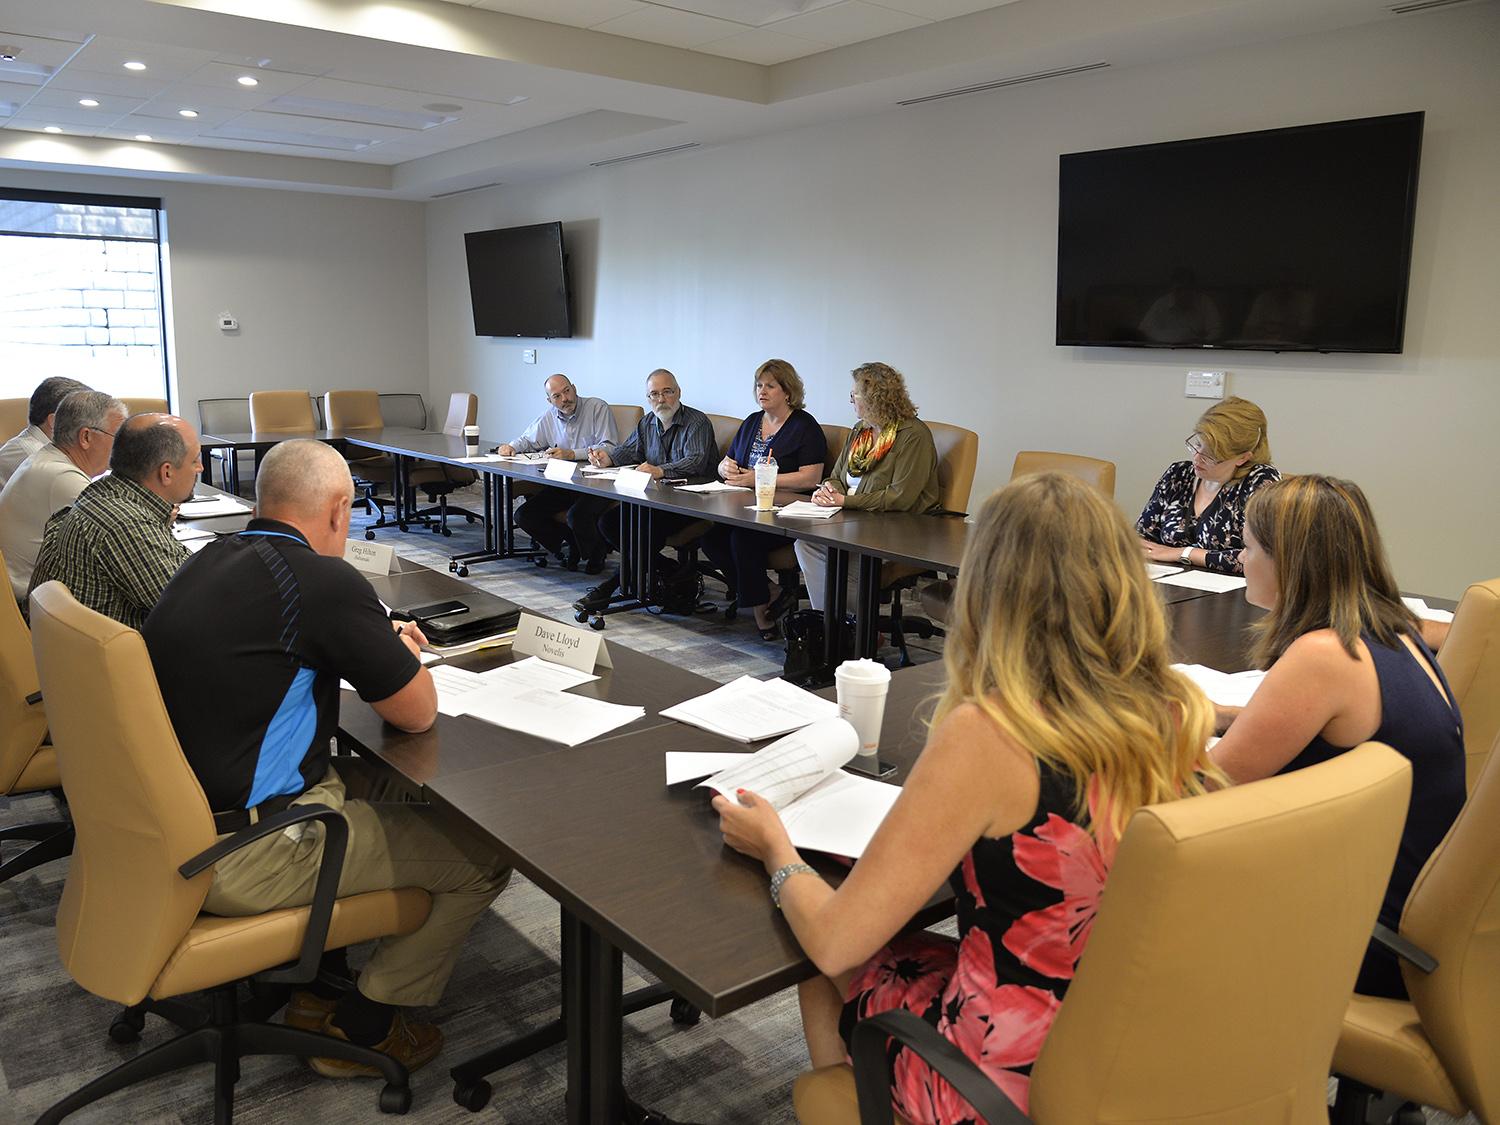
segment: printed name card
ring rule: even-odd
[[[519,618],[512,652],[517,656],[533,656],[585,672],[591,672],[598,668],[612,668],[612,662],[602,635],[588,628],[556,622],[523,612]]]
[[[391,572],[395,553],[392,545],[350,539],[346,541],[344,558],[357,569],[363,572],[375,575],[387,575]]]
[[[555,458],[549,458],[545,464],[544,475],[547,479],[562,481],[571,480],[577,471],[578,466],[577,462]]]
[[[622,468],[619,474],[615,479],[616,489],[637,493],[644,493],[653,480],[650,473],[632,468]]]

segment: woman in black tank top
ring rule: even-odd
[[[1243,712],[1220,711],[1229,724],[1212,757],[1235,782],[1247,782],[1324,761],[1370,739],[1386,743],[1408,758],[1413,768],[1411,802],[1391,879],[1379,915],[1380,922],[1395,930],[1415,878],[1454,820],[1466,796],[1462,725],[1457,705],[1412,612],[1402,603],[1366,498],[1354,483],[1321,476],[1288,477],[1259,491],[1247,509],[1244,562],[1247,600],[1270,611],[1257,627],[1254,661],[1269,672]],[[1355,987],[1360,993],[1402,998],[1406,993],[1394,955],[1372,944]]]

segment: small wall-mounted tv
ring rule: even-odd
[[[465,241],[476,336],[564,338],[572,336],[569,294],[561,222],[465,233]]]
[[[1400,352],[1402,348],[1424,114],[1404,114],[1060,156],[1057,345],[1339,352]]]

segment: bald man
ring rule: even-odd
[[[245,533],[217,540],[187,561],[165,590],[142,630],[178,740],[207,797],[220,833],[231,833],[296,803],[318,803],[343,811],[350,833],[339,891],[340,897],[403,885],[432,892],[431,913],[419,930],[379,942],[354,987],[341,991],[319,981],[292,996],[286,1022],[384,1051],[413,1070],[437,1056],[443,1039],[436,1027],[407,1021],[404,1008],[438,1002],[468,931],[505,884],[510,872],[466,837],[455,833],[430,806],[351,798],[381,788],[354,759],[330,760],[329,745],[337,726],[341,678],[385,720],[405,731],[425,730],[436,718],[436,686],[417,658],[423,634],[412,624],[392,626],[368,581],[342,559],[354,490],[344,458],[327,445],[300,440],[280,443],[265,456],[256,479],[256,513]],[[218,915],[240,916],[311,903],[322,852],[321,829],[278,833],[235,852],[217,864],[204,909]],[[375,1076],[375,1068],[332,1057],[310,1059],[312,1069],[327,1077]],[[325,957],[324,970],[346,980],[350,974],[340,951]],[[205,661],[205,645],[223,656]]]
[[[170,579],[190,554],[170,530],[177,506],[189,499],[202,468],[199,437],[191,425],[178,416],[156,413],[133,415],[117,431],[110,454],[110,473],[85,486],[74,504],[49,518],[28,591],[52,579],[61,580],[82,604],[138,630]]]

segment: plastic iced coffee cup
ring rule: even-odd
[[[756,507],[760,511],[771,511],[774,506],[774,499],[778,470],[775,460],[768,460],[757,463],[754,467]]]
[[[475,425],[467,425],[462,428],[466,451],[466,456],[477,456],[479,444],[479,427]]]
[[[845,660],[834,672],[839,715],[853,726],[859,739],[859,755],[872,757],[876,755],[879,743],[884,711],[890,680],[890,670],[883,665],[870,659]]]

